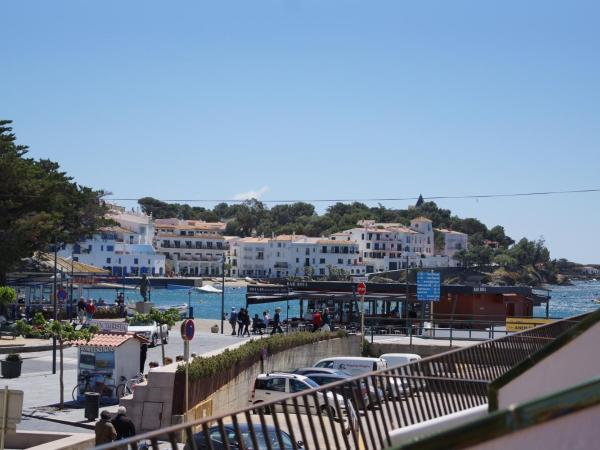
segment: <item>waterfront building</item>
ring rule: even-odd
[[[128,211],[120,207],[112,206],[107,217],[119,224],[101,228],[98,233],[83,241],[66,247],[59,251],[59,255],[66,258],[72,257],[74,261],[106,269],[114,276],[135,276],[144,274],[161,276],[165,274],[165,256],[158,253],[153,246],[154,225],[151,217],[138,211]]]
[[[215,276],[222,275],[223,261],[229,248],[229,244],[222,234],[225,228],[225,224],[221,222],[208,222],[197,220],[182,220],[174,218],[168,219],[156,219],[155,224],[155,244],[158,251],[166,257],[169,268],[174,274],[192,276]]]

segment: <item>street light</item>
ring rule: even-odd
[[[222,261],[222,272],[221,301],[221,334],[225,333],[224,332],[224,315],[225,283],[225,252],[223,252]]]

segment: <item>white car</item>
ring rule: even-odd
[[[382,370],[388,367],[387,363],[383,358],[363,357],[357,357],[350,356],[346,357],[334,357],[322,359],[315,364],[315,367],[327,368],[346,371],[354,375],[365,375],[372,372]],[[410,388],[409,383],[399,378],[390,378],[394,384],[386,383],[387,378],[381,381],[386,384],[386,391],[389,397],[398,398],[409,394]],[[372,384],[372,380],[369,378],[369,384]]]
[[[379,356],[386,361],[389,368],[393,368],[399,366],[404,365],[420,360],[421,358],[418,354],[403,353],[387,353]]]
[[[265,402],[289,398],[290,394],[321,387],[308,377],[302,375],[279,372],[263,374],[257,376],[249,401],[250,405],[259,405]],[[313,396],[309,396],[305,405],[303,399],[299,398],[297,403],[301,413],[331,415],[336,421],[343,422],[348,418],[353,421],[354,429],[357,425],[357,417],[351,403],[347,411],[343,396],[329,392],[325,394],[318,392],[315,400]],[[288,399],[285,403],[288,412],[295,412],[295,406],[292,400]],[[283,412],[283,402],[274,404],[274,412]],[[338,417],[338,407],[341,412],[343,417]],[[344,430],[350,432],[350,423]]]
[[[132,319],[129,323],[128,328],[128,332],[132,332],[143,336],[150,341],[150,346],[155,347],[160,340],[161,336],[160,332],[161,328],[157,323],[153,321],[149,322],[135,322],[135,319]],[[169,339],[169,326],[162,324],[162,340],[164,344],[167,344]]]

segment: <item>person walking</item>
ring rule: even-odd
[[[277,332],[278,333],[283,333],[283,331],[281,327],[281,323],[280,312],[281,310],[278,306],[275,310],[275,313],[273,319],[274,325],[273,323],[273,328],[271,334],[272,335],[273,335]]]
[[[100,418],[95,425],[95,442],[96,446],[112,442],[116,439],[117,435],[114,425],[110,422],[111,414],[105,410],[100,413]]]
[[[140,347],[140,359],[139,372],[140,374],[144,374],[145,364],[145,362],[147,358],[148,345],[146,343],[142,343]]]
[[[116,432],[116,440],[120,440],[130,438],[128,437],[133,437],[136,433],[135,427],[132,421],[126,414],[126,408],[121,405],[118,409],[117,415],[113,418],[111,422]],[[122,446],[123,450],[127,450],[126,447],[128,446]]]
[[[87,320],[88,322],[92,320],[94,315],[96,311],[96,307],[93,302],[91,298],[87,301],[86,308]]]
[[[243,327],[244,321],[245,309],[244,308],[240,308],[237,319],[238,327],[238,334],[237,332],[238,337],[243,335]]]
[[[270,324],[270,317],[268,313],[268,311],[264,311],[263,314],[263,321],[266,334],[267,332],[268,334],[268,328]]]
[[[250,333],[249,328],[250,322],[251,322],[249,313],[247,309],[244,310],[243,323],[243,328],[242,337],[247,334],[248,337],[250,337]]]
[[[229,322],[232,328],[232,333],[230,334],[236,336],[236,326],[237,322],[238,314],[235,307],[232,307],[232,309],[231,313],[229,317]]]
[[[86,304],[85,300],[82,296],[78,301],[77,306],[77,316],[80,324],[83,324],[86,314]]]
[[[320,310],[315,310],[312,317],[313,326],[313,330],[311,331],[315,332],[320,328],[321,324],[321,315],[319,311]]]
[[[325,308],[322,318],[322,322],[321,329],[324,332],[330,332],[331,330],[331,324],[332,322],[330,313],[328,308]]]

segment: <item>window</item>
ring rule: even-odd
[[[320,264],[325,264],[326,261],[325,258],[321,258],[320,260]]]
[[[367,243],[366,246],[367,249],[370,249],[371,247],[370,243]]]
[[[107,258],[106,259],[106,263],[110,264],[111,262],[111,258],[109,257]]]
[[[333,369],[333,364],[335,363],[331,360],[323,360],[325,361],[321,361],[314,366],[317,367]]]
[[[291,393],[300,392],[304,390],[310,389],[310,386],[301,381],[293,379],[291,379],[290,382],[290,391]]]
[[[280,392],[285,392],[286,382],[286,378],[272,378],[270,379],[257,379],[255,385],[255,389],[268,390]]]
[[[106,249],[108,253],[109,252],[113,252],[114,250],[114,246],[112,245],[107,245]]]
[[[325,269],[321,268],[319,270],[319,275],[325,275]]]
[[[105,246],[101,245],[101,252],[104,251],[104,247]]]
[[[134,258],[134,264],[137,265],[138,265],[138,258]]]
[[[296,263],[299,263],[299,258],[296,258]]]
[[[343,259],[342,258],[338,258],[337,262],[339,263],[337,264],[343,264]]]

